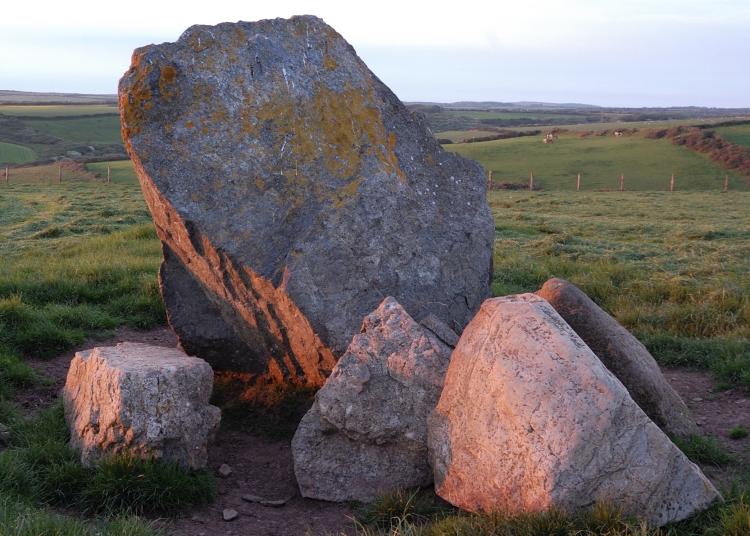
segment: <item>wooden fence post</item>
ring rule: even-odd
[[[533,191],[533,184],[534,176],[532,172],[530,175],[530,183],[529,190]]]
[[[621,175],[620,190],[621,192],[624,191],[625,174],[624,173]]]
[[[580,191],[581,181],[581,175],[579,172],[577,179],[577,191]]]
[[[725,177],[724,191],[727,192],[728,190],[729,183],[728,180],[728,173]]]
[[[110,184],[110,166],[108,166],[107,169],[107,184]]]
[[[671,177],[670,188],[670,192],[673,192],[674,190],[674,174],[672,174]]]
[[[62,182],[62,179],[61,166],[58,166],[58,182]]]
[[[9,169],[7,165],[6,164],[5,173],[5,182],[8,183],[9,179]]]

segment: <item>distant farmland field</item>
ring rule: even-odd
[[[475,110],[444,110],[443,113],[448,115],[468,117],[478,119],[537,119],[568,119],[572,122],[584,122],[584,117],[573,114],[558,114],[539,112],[515,112]]]
[[[109,144],[122,143],[120,120],[119,116],[106,116],[102,117],[93,117],[50,120],[39,120],[29,121],[28,124],[34,128],[60,138],[78,142],[95,142]]]
[[[734,143],[745,147],[750,148],[750,125],[736,125],[738,126],[720,127],[713,129],[720,135],[727,140]]]
[[[631,190],[668,190],[671,174],[675,173],[675,186],[677,190],[723,190],[725,175],[729,175],[730,189],[749,190],[745,178],[720,168],[708,160],[707,156],[673,144],[668,139],[654,140],[644,138],[641,133],[620,138],[612,136],[589,136],[582,139],[571,133],[562,135],[551,144],[544,144],[539,136],[466,144],[444,145],[445,149],[476,160],[493,173],[493,182],[528,182],[530,173],[534,173],[534,185],[551,190],[575,190],[578,172],[582,174],[582,190],[619,189],[621,176],[625,173],[625,188]]]
[[[35,158],[34,152],[29,148],[13,144],[0,142],[0,162],[11,164],[23,164],[33,162]]]
[[[16,116],[30,116],[47,117],[64,116],[87,115],[110,113],[119,114],[119,110],[117,106],[101,105],[40,105],[38,106],[0,106],[0,114]]]

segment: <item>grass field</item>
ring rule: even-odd
[[[714,129],[717,133],[730,142],[750,148],[750,125],[737,125],[739,126],[719,127]]]
[[[711,371],[724,381],[750,387],[750,192],[641,192],[491,191],[487,197],[495,219],[495,270],[492,289],[495,295],[535,291],[550,277],[562,277],[577,285],[642,340],[662,364],[686,366]],[[11,427],[11,448],[0,453],[0,492],[18,494],[19,500],[0,510],[0,529],[24,514],[59,528],[74,522],[76,528],[59,534],[82,534],[88,529],[72,518],[50,517],[34,507],[55,500],[75,508],[88,508],[111,485],[110,473],[124,475],[118,491],[107,492],[113,501],[150,501],[159,488],[144,488],[160,468],[107,468],[88,474],[72,460],[61,438],[59,406],[24,421],[6,402],[13,388],[37,381],[19,358],[23,356],[51,356],[121,324],[145,328],[166,322],[156,274],[161,260],[159,244],[138,184],[130,178],[121,184],[12,184],[0,187],[0,424]],[[422,526],[403,527],[398,534],[497,534],[503,526],[519,526],[512,534],[548,534],[521,530],[545,521],[544,515],[510,518],[452,515]],[[671,534],[703,534],[708,527],[723,533],[722,515],[746,515],[740,495],[748,486],[744,483],[721,505],[694,521],[673,527]],[[634,534],[639,522],[626,520],[614,512],[610,529],[586,534]],[[555,534],[580,534],[586,518],[558,514],[555,519],[573,532],[558,530]],[[362,526],[359,534],[396,534],[391,530]],[[187,502],[204,500],[212,490],[207,483],[200,495]],[[120,173],[130,173],[127,163],[120,163]],[[101,526],[101,534],[109,534],[109,521]],[[39,459],[38,452],[56,453]],[[23,497],[33,497],[32,503],[22,503]]]
[[[120,117],[116,116],[108,116],[104,117],[96,117],[69,119],[47,120],[49,121],[39,120],[30,121],[27,123],[35,129],[63,139],[79,142],[93,142],[108,144],[122,143]]]
[[[16,168],[9,170],[9,184],[16,184],[21,183],[25,184],[38,183],[49,183],[58,182],[58,164],[51,165]],[[61,172],[62,174],[62,182],[68,183],[73,182],[95,182],[90,173],[84,173],[74,170],[63,168]],[[4,187],[4,168],[3,170],[2,181]],[[106,164],[104,178],[106,179]]]
[[[138,184],[138,180],[130,160],[122,160],[118,161],[91,163],[87,164],[87,168],[92,172],[100,175],[103,180],[106,180],[107,174],[107,167],[110,167],[110,179],[112,183],[125,184]]]
[[[0,163],[5,164],[23,164],[33,162],[35,158],[34,152],[30,148],[8,143],[0,142]]]
[[[62,116],[68,116],[89,115],[107,113],[119,114],[119,110],[117,106],[109,105],[45,105],[23,106],[0,106],[0,114],[16,116],[53,117]]]
[[[150,327],[165,321],[156,275],[161,257],[150,216],[138,185],[53,183],[47,184],[8,185],[0,190],[0,323],[5,327],[0,332],[0,352],[49,356],[81,342],[93,333],[105,331],[123,323],[138,327]]]
[[[582,174],[581,190],[620,189],[621,174],[625,173],[625,187],[630,190],[669,190],[671,174],[675,173],[675,190],[722,190],[727,172],[709,161],[706,155],[697,153],[684,147],[672,145],[668,139],[654,140],[644,138],[641,133],[619,138],[612,136],[589,136],[583,139],[574,134],[562,134],[551,144],[543,144],[541,136],[527,137],[468,144],[444,145],[445,149],[476,160],[493,173],[493,182],[528,182],[530,173],[534,173],[535,185],[552,190],[575,190],[578,172]],[[747,179],[729,172],[730,189],[748,191]]]

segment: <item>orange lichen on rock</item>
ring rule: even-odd
[[[145,112],[150,109],[151,89],[147,82],[146,78],[152,70],[152,66],[143,62],[143,48],[135,51],[132,57],[131,68],[125,76],[131,78],[130,91],[126,93],[120,93],[118,97],[121,114],[123,140],[128,144],[131,137],[141,132],[141,123],[146,119]]]
[[[176,75],[176,70],[171,66],[168,65],[162,69],[161,74],[162,78],[169,84],[174,84]]]

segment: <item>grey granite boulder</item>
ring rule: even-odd
[[[604,364],[624,385],[633,399],[655,424],[669,435],[686,438],[699,433],[697,426],[684,402],[665,380],[656,362],[644,345],[614,319],[599,307],[575,285],[557,277],[546,282],[536,294],[544,298],[571,327]]]
[[[421,328],[393,298],[387,298],[376,310],[364,319],[361,333],[355,336],[346,352],[321,390],[317,393],[314,405],[301,422],[292,442],[295,472],[302,496],[333,501],[355,500],[370,501],[380,492],[405,487],[430,485],[432,477],[427,455],[427,417],[438,402],[450,356],[451,350],[430,331]]]
[[[486,201],[483,169],[477,163],[443,151],[421,117],[411,113],[367,67],[339,34],[317,17],[303,17],[191,27],[175,42],[143,47],[134,51],[131,68],[119,82],[119,100],[125,141],[166,253],[161,281],[171,323],[183,347],[219,368],[263,374],[321,385],[367,315],[390,294],[417,320],[432,314],[459,334],[490,292],[494,223]],[[198,326],[210,316],[212,325]],[[210,347],[226,349],[212,354]]]
[[[465,331],[452,355],[439,403],[429,418],[429,447],[437,494],[457,506],[470,511],[543,511],[555,506],[572,511],[584,509],[603,501],[622,507],[626,513],[640,515],[656,526],[688,517],[722,498],[702,473],[637,406],[624,387],[545,300],[532,293],[487,300]]]
[[[70,447],[80,453],[82,463],[88,467],[106,455],[128,453],[145,458],[155,458],[175,462],[190,468],[205,468],[207,464],[207,449],[218,430],[221,414],[219,409],[208,404],[213,385],[213,370],[203,359],[188,356],[178,349],[158,347],[135,343],[121,343],[114,347],[100,347],[77,353],[71,363],[63,393],[65,418],[71,431]]]

